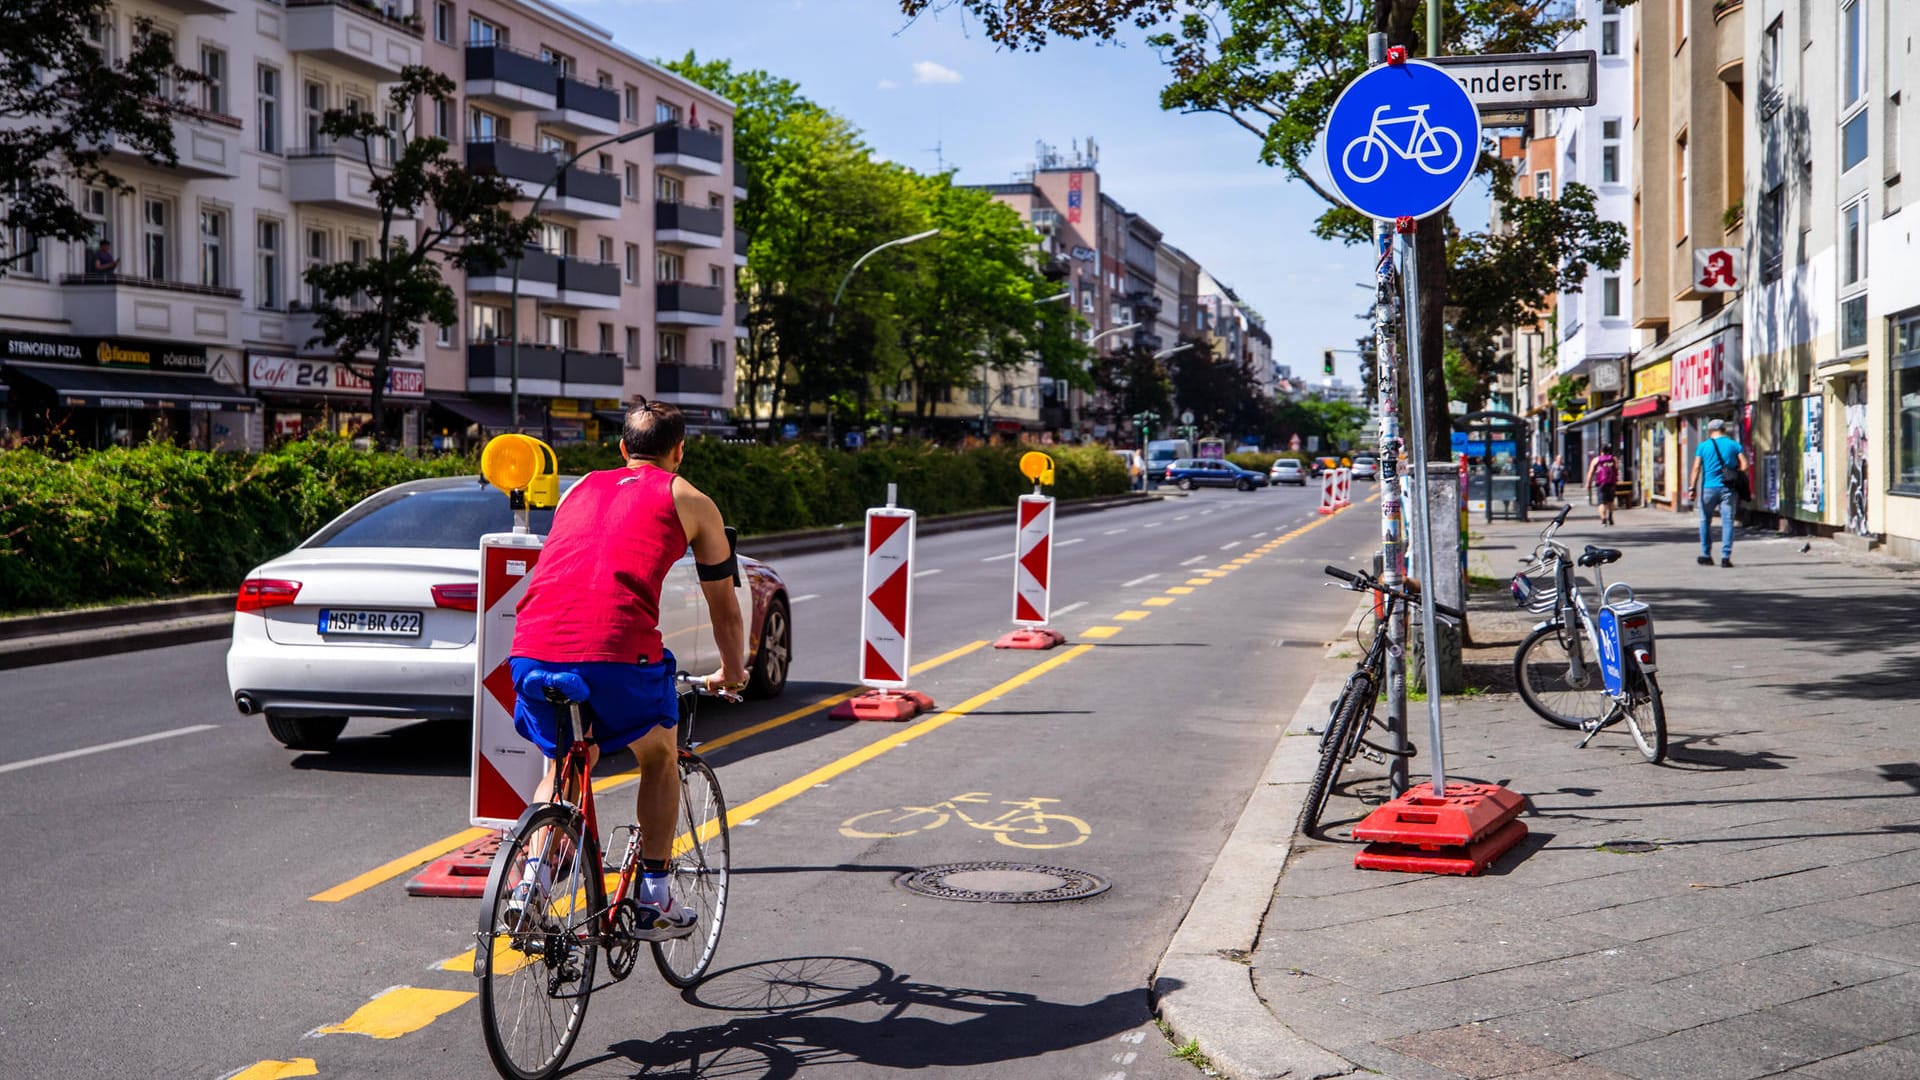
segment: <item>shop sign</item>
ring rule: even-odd
[[[1739,355],[1737,328],[1731,328],[1672,356],[1671,411],[1679,412],[1725,402],[1741,401],[1745,396],[1744,373]]]
[[[1602,361],[1595,364],[1590,372],[1590,384],[1593,390],[1601,392],[1614,393],[1620,389],[1620,368],[1616,361]]]
[[[554,398],[549,401],[549,416],[556,418],[579,419],[586,417],[586,413],[581,410],[578,400],[570,398]]]
[[[1694,276],[1694,289],[1699,292],[1725,293],[1738,291],[1741,286],[1740,271],[1740,261],[1743,256],[1741,249],[1731,248],[1702,248],[1693,250]]]
[[[1071,255],[1075,260],[1084,261],[1090,261],[1095,257],[1095,252],[1092,248],[1080,245],[1077,245],[1071,248]]]
[[[1633,397],[1645,397],[1660,394],[1672,394],[1672,360],[1662,360],[1634,372]]]
[[[0,331],[0,360],[205,374],[209,365],[205,346],[138,339],[77,337],[8,331]]]
[[[372,384],[343,362],[331,360],[306,360],[267,354],[250,354],[248,368],[248,386],[254,390],[371,396]],[[398,398],[424,398],[424,372],[421,368],[389,367],[386,394]]]

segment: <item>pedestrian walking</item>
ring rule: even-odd
[[[1695,450],[1689,488],[1694,493],[1699,510],[1699,536],[1701,552],[1696,561],[1701,565],[1711,565],[1711,520],[1716,509],[1720,515],[1721,549],[1720,566],[1729,568],[1735,518],[1741,498],[1746,496],[1746,472],[1748,460],[1741,445],[1734,439],[1724,434],[1725,422],[1715,418],[1708,423],[1708,437]]]
[[[1554,496],[1558,499],[1564,499],[1564,490],[1566,482],[1566,467],[1563,455],[1556,455],[1553,460],[1551,468],[1551,478]]]
[[[1603,446],[1590,462],[1586,478],[1589,489],[1594,493],[1599,509],[1599,520],[1602,525],[1613,526],[1616,500],[1615,486],[1619,476],[1619,464],[1609,448]]]

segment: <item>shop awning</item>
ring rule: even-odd
[[[1665,395],[1654,394],[1626,401],[1621,410],[1621,418],[1626,419],[1659,414],[1666,411],[1667,399]]]
[[[483,428],[509,430],[515,427],[508,403],[484,401],[461,397],[444,396],[431,398],[432,404]],[[523,399],[521,406],[523,426],[538,427],[537,419],[543,407],[531,400]]]
[[[1622,403],[1617,402],[1589,412],[1577,420],[1565,425],[1568,429],[1596,423],[1612,418],[1622,410]]]
[[[9,379],[35,382],[52,392],[62,406],[143,409],[186,408],[196,411],[220,411],[252,412],[260,407],[258,401],[244,392],[202,376],[164,374],[45,365],[15,364],[8,366]]]

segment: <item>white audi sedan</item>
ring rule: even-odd
[[[270,734],[292,750],[327,750],[351,717],[430,719],[472,718],[480,536],[513,528],[508,498],[477,476],[412,481],[387,488],[361,501],[287,554],[253,569],[240,586],[227,668],[230,691],[241,714],[264,716]],[[784,583],[768,565],[742,556],[739,593],[751,654],[749,695],[771,698],[784,691],[791,654],[790,603]],[[719,667],[706,606],[689,552],[671,570],[661,597],[661,632],[682,670],[703,674]],[[533,511],[529,530],[544,534],[551,525],[552,511]]]

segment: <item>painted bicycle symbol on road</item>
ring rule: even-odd
[[[993,833],[997,842],[1007,846],[1032,849],[1053,849],[1077,846],[1090,837],[1090,826],[1079,818],[1046,810],[1045,806],[1061,801],[1057,799],[1034,797],[1017,800],[999,800],[999,804],[1011,808],[992,817],[985,816],[991,811],[975,810],[971,813],[962,807],[986,807],[994,804],[993,794],[986,792],[966,792],[932,805],[889,808],[862,813],[843,822],[839,829],[843,836],[859,839],[893,839],[936,829],[955,818],[967,826]]]
[[[1364,184],[1375,182],[1385,173],[1392,157],[1412,161],[1430,175],[1443,175],[1455,167],[1464,149],[1462,137],[1450,128],[1433,126],[1427,119],[1428,104],[1411,105],[1409,115],[1383,118],[1394,106],[1388,102],[1374,109],[1369,130],[1348,143],[1342,154],[1343,167],[1354,182]],[[1409,128],[1404,145],[1395,141],[1388,131],[1391,126]]]

